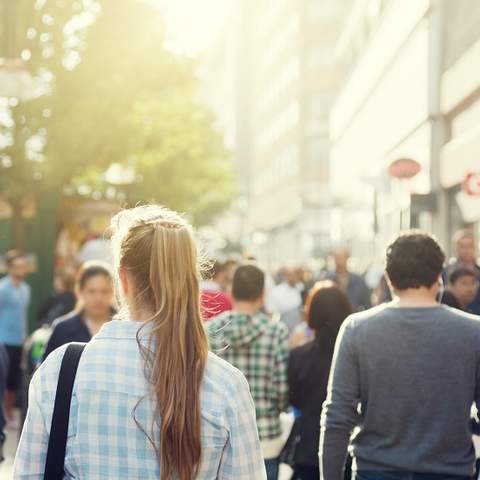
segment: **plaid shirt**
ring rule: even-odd
[[[260,312],[253,316],[244,315],[233,312],[227,312],[209,322],[208,326],[210,335],[211,350],[236,367],[245,375],[250,386],[255,405],[259,435],[261,440],[268,440],[276,438],[281,435],[280,413],[288,407],[288,386],[287,377],[288,355],[288,329],[282,322],[273,322],[264,314]]]
[[[141,398],[135,417],[149,433],[153,422],[154,403],[149,400],[147,383],[144,378],[143,363],[135,338],[139,322],[113,321],[105,325],[96,337],[87,345],[81,358],[73,392],[65,465],[65,478],[96,480],[117,479],[160,479],[160,470],[155,453],[146,436],[136,425],[131,413]],[[201,429],[202,461],[197,479],[265,480],[266,476],[255,422],[254,409],[247,382],[240,372],[213,354],[209,354],[201,392]],[[35,374],[30,386],[29,397],[29,408],[15,462],[14,479],[41,480],[43,476],[56,387],[60,366],[66,345],[54,351]]]

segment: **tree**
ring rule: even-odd
[[[7,20],[15,24],[13,46],[9,53],[16,58],[22,58],[31,74],[44,86],[44,95],[27,102],[19,102],[14,98],[8,100],[4,99],[0,109],[0,195],[11,205],[13,216],[13,242],[15,247],[24,248],[24,223],[22,213],[26,205],[30,202],[37,203],[46,192],[56,188],[53,178],[49,173],[58,169],[55,159],[47,156],[45,150],[52,110],[51,104],[54,93],[55,79],[64,72],[69,58],[78,56],[82,45],[82,35],[86,29],[71,29],[72,25],[81,25],[81,20],[93,19],[98,7],[95,3],[87,0],[81,1],[14,0],[16,17]]]
[[[33,24],[37,24],[35,37],[28,28],[24,43],[31,53],[30,67],[34,73],[49,78],[51,91],[38,100],[10,107],[13,124],[4,127],[4,139],[10,135],[13,141],[2,150],[3,167],[0,171],[0,191],[12,205],[21,205],[27,193],[39,201],[45,191],[62,190],[68,187],[103,193],[109,188],[103,174],[110,164],[119,163],[133,167],[137,173],[135,183],[128,188],[130,201],[158,201],[176,209],[188,211],[196,222],[204,222],[227,205],[232,195],[231,168],[220,137],[213,128],[214,120],[212,114],[195,100],[196,88],[192,63],[165,50],[160,12],[148,3],[138,0],[62,1],[37,1]]]

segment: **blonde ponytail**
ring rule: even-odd
[[[208,343],[201,316],[199,287],[200,277],[197,256],[197,249],[191,227],[178,215],[161,207],[150,206],[137,208],[118,214],[114,219],[114,241],[117,246],[119,266],[129,272],[135,289],[137,309],[142,308],[152,312],[150,347],[145,347],[139,340],[139,345],[145,361],[146,376],[156,398],[156,415],[160,429],[159,448],[149,436],[157,454],[161,468],[161,480],[169,480],[175,477],[181,480],[191,480],[197,475],[201,457],[201,438],[200,390],[208,353]]]

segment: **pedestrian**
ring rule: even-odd
[[[293,349],[290,354],[288,372],[289,394],[290,403],[297,412],[295,421],[289,441],[293,450],[289,455],[292,460],[294,471],[292,480],[319,480],[319,471],[318,454],[320,431],[320,417],[322,405],[326,398],[327,386],[336,337],[342,323],[352,312],[352,308],[346,295],[340,287],[329,280],[317,283],[309,294],[306,303],[306,313],[308,325],[315,333],[314,339],[300,347]]]
[[[303,286],[300,283],[300,279],[298,275],[298,271],[294,268],[290,267],[286,267],[281,270],[281,279],[280,283],[271,289],[266,299],[266,306],[268,311],[272,313],[278,313],[282,315],[300,307],[302,303],[302,299],[301,294]]]
[[[478,281],[480,281],[480,267],[477,262],[477,252],[475,238],[474,234],[468,230],[460,230],[453,235],[453,245],[455,256],[451,259],[444,273],[444,281],[447,282],[452,272],[457,268],[462,267],[470,269],[475,273]],[[467,307],[468,311],[477,315],[480,315],[480,289],[474,299]]]
[[[238,261],[232,258],[231,259],[227,259],[223,264],[224,268],[226,272],[226,277],[225,292],[230,295],[232,287],[234,274],[239,265]]]
[[[326,400],[321,420],[320,463],[322,479],[340,480],[351,433],[356,430],[350,442],[358,480],[403,479],[465,479],[473,477],[475,456],[472,440],[471,410],[473,402],[480,406],[480,322],[477,317],[439,304],[437,298],[442,286],[442,272],[445,256],[440,246],[431,236],[417,231],[399,236],[387,249],[387,274],[396,299],[392,302],[349,317],[342,326],[337,341]]]
[[[89,342],[105,323],[111,320],[114,312],[112,308],[113,302],[113,279],[110,266],[104,262],[96,261],[89,261],[82,266],[78,274],[77,287],[78,309],[65,316],[61,317],[54,321],[52,333],[45,347],[44,358],[57,348],[69,342]]]
[[[253,404],[246,380],[239,371],[208,351],[208,341],[201,317],[197,249],[191,226],[178,214],[157,206],[144,206],[120,212],[112,220],[112,241],[122,309],[119,320],[108,321],[84,349],[74,383],[64,470],[66,478],[86,480],[95,479],[146,478],[189,480],[194,479],[265,480],[265,469],[261,455]],[[36,372],[31,382],[29,409],[14,464],[14,479],[43,479],[56,385],[65,346],[54,351]]]
[[[52,324],[54,320],[69,313],[75,308],[76,302],[76,297],[74,292],[75,282],[74,276],[71,272],[65,271],[60,271],[55,274],[54,281],[54,285],[55,293],[53,294],[43,302],[38,312],[38,323],[41,325],[45,324],[50,325]]]
[[[225,265],[218,261],[215,261],[212,266],[210,274],[212,279],[203,281],[201,285],[201,301],[203,317],[206,321],[224,312],[232,309],[232,304],[230,296],[227,292],[229,271]]]
[[[334,281],[339,284],[345,292],[355,312],[365,310],[371,307],[371,292],[362,276],[349,271],[348,263],[350,256],[349,250],[343,247],[334,252],[335,270],[327,274],[327,278]]]
[[[459,267],[451,271],[448,280],[447,287],[442,297],[442,303],[454,308],[469,312],[469,305],[471,305],[477,294],[479,286],[479,282],[474,271],[468,268],[463,267]]]
[[[265,306],[267,311],[272,314],[278,314],[281,320],[288,328],[289,334],[293,334],[296,327],[300,324],[302,315],[301,309],[302,305],[302,297],[303,285],[300,280],[297,269],[290,267],[286,267],[281,270],[281,274],[282,282],[270,289],[267,294]]]
[[[8,373],[9,369],[9,358],[8,353],[5,347],[0,343],[0,463],[4,461],[4,446],[6,439],[5,428],[7,423],[5,415],[4,406],[5,391],[6,391]]]
[[[13,421],[13,414],[16,404],[17,394],[21,380],[21,365],[22,347],[26,337],[27,327],[27,314],[31,296],[30,287],[25,281],[28,271],[28,265],[25,256],[17,250],[11,250],[5,256],[7,271],[7,276],[0,280],[0,344],[5,345],[9,358],[9,367],[5,397],[5,413],[8,421]]]
[[[242,265],[235,271],[232,290],[234,307],[232,312],[227,312],[212,320],[209,324],[212,350],[244,373],[250,386],[255,405],[258,430],[267,471],[267,480],[276,480],[278,476],[280,451],[283,445],[280,415],[288,405],[287,365],[288,361],[288,331],[284,323],[271,321],[263,311],[264,301],[265,276],[263,271],[254,265]]]

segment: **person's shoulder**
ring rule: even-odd
[[[343,336],[355,335],[356,333],[377,325],[382,323],[390,316],[388,304],[382,304],[363,311],[354,313],[348,316],[343,323],[341,329],[343,332]]]
[[[8,276],[4,276],[4,277],[0,279],[0,291],[6,289],[8,289],[11,284],[11,283]]]
[[[246,383],[246,379],[241,371],[215,354],[216,353],[209,352],[204,377],[204,388],[211,392],[215,391],[223,396],[231,397],[242,385]]]
[[[212,318],[206,322],[205,327],[207,334],[210,346],[214,351],[219,350],[225,347],[225,342],[222,331],[228,324],[232,319],[231,312],[224,312]]]
[[[32,383],[37,386],[42,395],[50,395],[56,391],[59,373],[62,361],[69,344],[65,344],[52,351],[42,363],[32,378]]]
[[[372,308],[351,314],[344,322],[347,325],[351,328],[360,328],[364,325],[369,323],[378,321],[385,317],[388,313],[389,309],[389,304],[382,304]]]
[[[305,358],[311,355],[315,345],[315,340],[310,340],[310,341],[302,345],[293,348],[290,352],[289,358],[291,362],[295,362],[300,361]]]
[[[273,294],[278,295],[282,293],[284,291],[285,287],[284,283],[282,282],[272,286],[271,290],[270,288],[270,293]]]
[[[262,320],[266,325],[266,331],[275,337],[280,339],[284,338],[288,338],[289,334],[289,330],[285,323],[281,321],[274,321],[269,318],[266,315],[262,315]]]
[[[288,338],[289,334],[288,328],[284,322],[270,318],[267,314],[262,311],[260,311],[252,317],[255,324],[261,328],[263,338],[264,336],[272,337],[277,340],[280,340]]]
[[[76,328],[81,320],[81,314],[75,311],[67,314],[56,319],[52,324],[52,328],[57,332],[62,332],[69,331]]]
[[[231,320],[231,313],[232,312],[228,311],[215,316],[209,320],[206,324],[206,328],[209,332],[214,333],[218,330],[220,329]]]
[[[463,311],[443,304],[444,305],[439,305],[444,318],[447,321],[453,322],[455,325],[460,327],[463,324],[467,326],[470,326],[475,329],[480,329],[480,316]]]
[[[350,281],[353,281],[354,283],[361,284],[366,284],[366,281],[364,276],[360,274],[354,272],[350,272],[349,274],[350,278]]]

